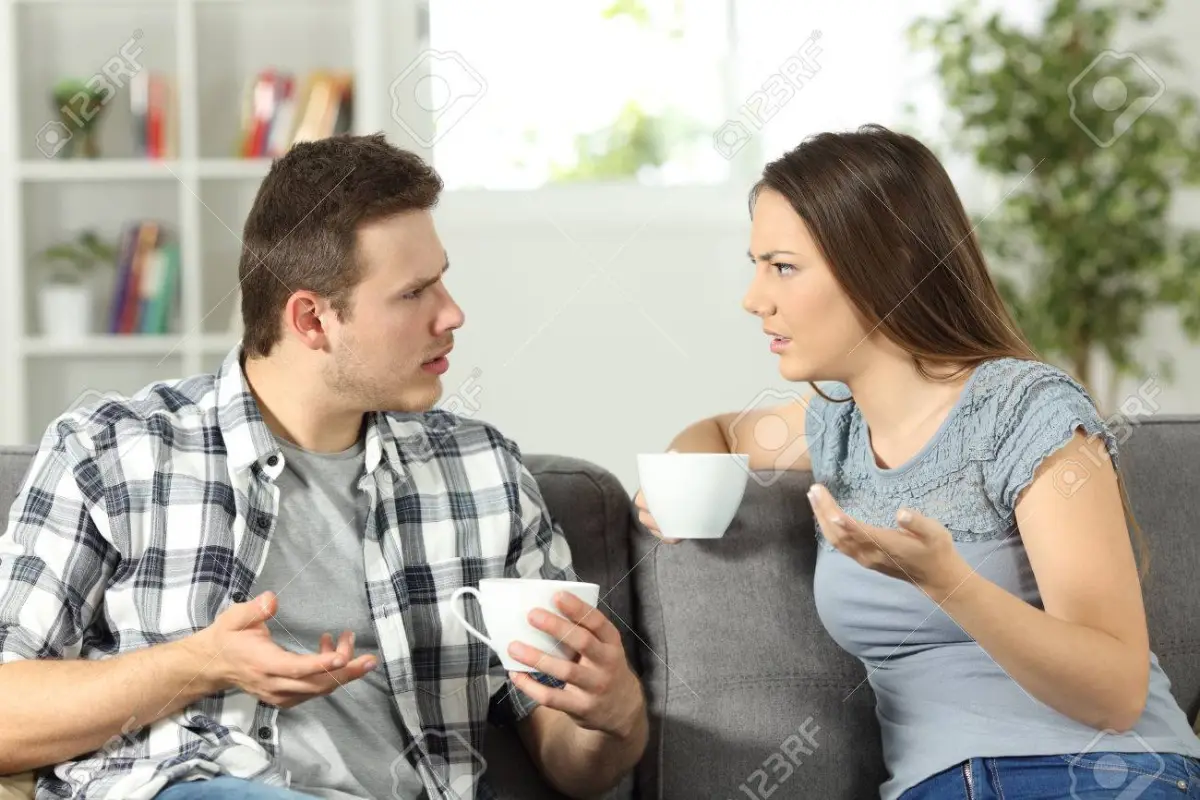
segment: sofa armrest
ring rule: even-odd
[[[34,772],[27,772],[8,776],[0,776],[0,800],[31,800],[34,796]]]

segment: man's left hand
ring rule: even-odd
[[[532,625],[552,636],[577,656],[575,660],[562,659],[520,642],[510,644],[509,653],[516,660],[565,683],[562,689],[541,684],[529,673],[510,671],[509,675],[515,686],[539,704],[563,711],[581,727],[624,738],[633,734],[644,711],[644,699],[639,680],[629,667],[619,632],[601,612],[569,592],[560,592],[554,599],[561,616],[544,609],[534,609],[528,618]]]

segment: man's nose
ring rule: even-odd
[[[454,300],[448,291],[445,291],[444,303],[435,322],[438,333],[455,330],[463,326],[465,319],[465,315],[461,308]]]

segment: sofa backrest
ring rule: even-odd
[[[646,533],[635,543],[634,558],[642,563],[634,573],[647,648],[661,658],[644,659],[644,679],[656,710],[657,760],[641,765],[641,798],[775,796],[874,797],[885,778],[874,698],[861,664],[840,649],[826,633],[814,608],[812,582],[816,553],[812,515],[805,497],[811,473],[763,472],[750,481],[740,511],[723,539],[661,546]],[[1152,646],[1172,684],[1172,691],[1194,725],[1200,702],[1200,478],[1200,417],[1149,418],[1134,426],[1120,448],[1134,512],[1150,543],[1153,554],[1144,590]]]

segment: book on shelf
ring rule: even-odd
[[[176,124],[178,116],[176,87],[173,79],[165,75],[141,69],[130,81],[130,102],[135,156],[154,159],[175,158],[178,154]]]
[[[179,309],[180,277],[180,251],[178,239],[160,222],[152,220],[136,220],[123,226],[117,254],[116,276],[108,326],[109,334],[164,334],[170,331]]]
[[[244,158],[272,158],[282,155],[296,142],[315,140],[350,131],[352,126],[353,81],[350,72],[316,71],[301,79],[293,73],[274,69],[264,69],[249,81],[243,93],[241,133],[237,154]]]

